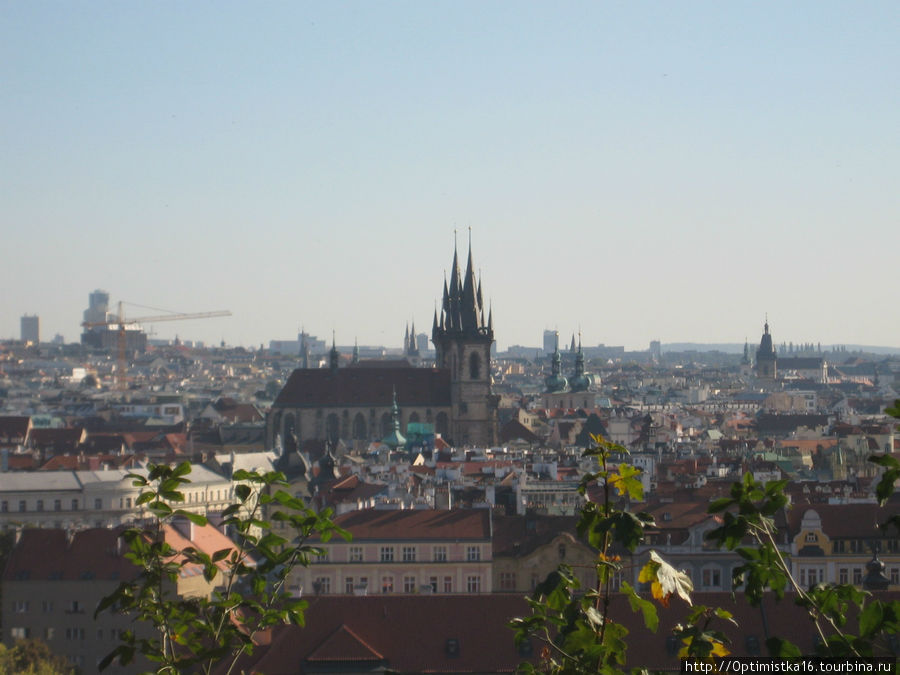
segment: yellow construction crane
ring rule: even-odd
[[[227,310],[193,313],[172,313],[160,315],[131,318],[126,318],[123,309],[123,304],[120,300],[118,304],[118,311],[115,318],[102,321],[83,322],[82,326],[86,329],[103,326],[118,326],[117,333],[117,366],[115,380],[116,387],[124,390],[126,383],[126,326],[130,325],[147,324],[165,321],[200,319],[231,316],[231,312]]]

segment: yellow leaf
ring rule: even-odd
[[[722,657],[726,656],[731,653],[725,646],[724,644],[718,641],[713,641],[713,647],[711,653],[713,656],[717,656]]]

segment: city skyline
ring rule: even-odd
[[[17,338],[22,315],[39,315],[42,339],[78,340],[89,293],[101,287],[117,300],[179,312],[232,311],[233,317],[153,325],[157,335],[251,347],[294,338],[301,327],[339,343],[399,345],[407,322],[428,334],[456,239],[462,257],[471,243],[501,350],[515,344],[537,345],[543,329],[582,334],[585,342],[645,350],[650,342],[758,343],[766,313],[776,340],[898,347],[900,327],[892,278],[900,201],[895,186],[900,169],[894,65],[900,54],[895,38],[900,12],[895,3],[803,2],[782,6],[729,3],[664,4],[568,3],[561,8],[517,3],[379,4],[274,3],[252,8],[232,3],[63,5],[38,2],[0,4],[0,133],[6,157],[0,165],[3,229],[8,255],[1,274],[0,338]],[[158,313],[125,306],[130,317]]]

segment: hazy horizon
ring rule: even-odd
[[[21,315],[40,315],[42,339],[77,341],[89,293],[101,287],[117,300],[184,313],[228,309],[233,317],[154,324],[155,336],[251,346],[295,338],[300,329],[343,343],[399,345],[407,322],[428,333],[457,239],[463,265],[470,236],[499,347],[539,344],[543,329],[582,334],[584,343],[646,349],[650,341],[756,344],[767,314],[776,341],[885,346],[900,344],[896,286],[900,159],[896,73],[900,4],[884,2],[694,3],[346,2],[1,3],[0,8],[0,136],[4,150],[0,179],[6,260],[1,273],[0,338],[18,338]],[[126,306],[127,317],[161,313]]]

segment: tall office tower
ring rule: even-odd
[[[36,344],[40,344],[40,323],[39,316],[35,315],[25,315],[21,317],[20,330],[22,342],[30,342]]]
[[[89,294],[89,308],[83,311],[83,322],[103,322],[108,320],[109,293],[99,289]]]
[[[545,354],[553,354],[557,347],[558,331],[545,329],[543,332],[543,350]]]

